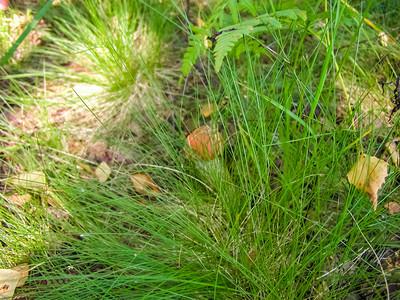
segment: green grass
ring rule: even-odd
[[[398,282],[399,271],[390,270],[384,256],[399,249],[399,215],[389,215],[383,204],[398,200],[398,170],[390,161],[384,145],[398,136],[397,117],[379,127],[377,118],[390,115],[388,87],[384,96],[377,82],[382,75],[393,81],[398,73],[397,45],[381,46],[374,30],[363,24],[339,2],[308,1],[300,8],[306,10],[309,22],[257,36],[276,54],[268,57],[260,47],[254,47],[254,38],[246,36],[241,41],[244,51],[238,58],[227,56],[218,74],[214,71],[212,50],[202,54],[191,74],[178,85],[180,64],[187,45],[185,7],[182,3],[87,0],[74,4],[67,2],[50,10],[46,16],[51,28],[47,33],[47,45],[37,51],[52,60],[37,72],[38,84],[30,92],[18,88],[18,79],[11,73],[16,92],[7,94],[6,101],[34,111],[41,119],[41,127],[25,133],[2,120],[2,155],[7,166],[4,179],[15,173],[40,170],[45,173],[50,189],[46,191],[30,191],[34,199],[20,207],[8,204],[4,200],[13,190],[3,194],[0,215],[9,228],[2,230],[0,239],[7,244],[0,256],[5,269],[26,261],[33,267],[26,285],[17,289],[17,294],[46,299],[124,299],[128,298],[169,299],[326,299],[389,298],[387,290]],[[362,152],[389,160],[389,175],[379,193],[379,203],[376,213],[366,194],[349,185],[346,175]],[[189,160],[184,152],[186,134],[204,123],[217,128],[224,137],[225,151],[212,166]],[[100,161],[89,157],[90,142],[83,154],[69,153],[67,144],[71,140],[104,141],[126,155],[125,162],[111,161],[112,175],[104,184],[82,171],[82,166],[97,166]],[[128,176],[139,172],[148,174],[163,191],[152,197],[137,194]],[[385,29],[394,24],[383,16],[397,17],[391,5],[370,1],[358,10],[369,7],[371,20]],[[51,112],[58,107],[70,108],[69,116],[84,112],[84,119],[71,118],[62,127],[53,121]],[[208,17],[213,8],[201,8],[192,2],[190,20]],[[257,8],[258,14],[290,8],[292,4],[272,3]],[[61,77],[68,88],[59,94],[52,92],[39,94]],[[199,108],[209,101],[220,107],[209,119],[202,116]],[[86,94],[75,87],[80,81],[100,88]],[[71,61],[85,67],[85,72],[74,72],[64,66]],[[239,13],[242,19],[251,18],[243,8]],[[352,109],[339,116],[338,106]],[[399,293],[391,290],[390,297],[395,299]],[[48,202],[53,202],[53,213],[49,212]],[[375,111],[365,109],[370,101]],[[32,101],[18,101],[22,95]],[[62,212],[68,212],[69,217],[61,218]],[[141,128],[132,130],[132,123]],[[388,58],[379,63],[383,54]]]

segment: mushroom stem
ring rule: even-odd
[[[217,158],[207,161],[199,160],[196,162],[196,166],[201,173],[203,180],[214,188],[219,189],[219,188],[223,182],[231,181],[231,178],[227,168],[221,158]]]

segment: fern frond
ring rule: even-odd
[[[228,6],[231,13],[231,15],[235,24],[237,24],[239,21],[239,13],[237,0],[228,0]]]
[[[203,46],[201,38],[202,35],[192,35],[190,38],[189,45],[186,50],[186,52],[184,55],[181,70],[183,76],[187,76],[199,57]]]
[[[306,12],[297,8],[293,8],[295,9],[291,9],[279,11],[275,12],[275,17],[280,18],[281,18],[285,17],[295,21],[299,19],[298,18],[306,22],[307,18]]]
[[[269,52],[263,47],[262,46],[258,40],[250,40],[245,43],[240,43],[236,46],[235,51],[235,55],[236,59],[239,59],[241,54],[247,51],[253,53],[257,56],[261,55],[262,54],[267,56],[271,58]]]
[[[224,59],[231,51],[240,38],[246,35],[261,32],[270,32],[274,30],[283,28],[285,26],[280,22],[285,22],[289,24],[300,19],[304,21],[307,17],[306,12],[296,8],[292,9],[279,11],[274,14],[264,14],[235,25],[225,27],[221,30],[221,34],[217,37],[214,51],[215,61],[215,68],[218,73]]]
[[[254,26],[243,26],[243,24],[236,29],[231,29],[230,31],[226,31],[217,37],[217,42],[214,50],[215,60],[215,68],[218,73],[222,65],[223,60],[233,48],[235,44],[242,36],[247,34],[254,30]]]

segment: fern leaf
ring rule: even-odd
[[[225,31],[217,38],[217,42],[214,50],[215,62],[215,68],[218,73],[222,65],[223,60],[228,54],[232,49],[237,41],[244,35],[254,30],[254,26],[245,26],[244,27],[242,23],[238,28],[229,31]]]
[[[237,0],[228,0],[228,6],[231,13],[231,15],[235,24],[237,24],[239,21],[239,14]]]
[[[267,13],[235,25],[225,27],[221,31],[222,33],[218,36],[214,51],[215,63],[215,68],[218,73],[224,59],[231,51],[240,38],[244,35],[260,32],[268,32],[286,27],[290,23],[299,19],[305,21],[307,18],[306,12],[296,8],[290,9],[276,12],[272,15]],[[285,21],[285,27],[280,21]]]
[[[199,57],[202,47],[201,40],[198,35],[194,35],[190,37],[191,39],[184,55],[181,70],[183,76],[187,76]]]
[[[279,11],[278,10],[275,14],[275,16],[279,18],[285,17],[295,21],[296,20],[299,18],[305,21],[307,18],[306,12],[301,10],[297,8],[293,8],[295,9],[291,9]]]
[[[218,73],[222,65],[223,60],[233,48],[238,40],[244,35],[252,33],[256,33],[262,31],[264,32],[278,28],[282,25],[276,19],[275,22],[270,22],[264,26],[260,26],[254,27],[248,24],[259,24],[261,20],[256,20],[252,19],[242,23],[237,29],[232,29],[229,31],[225,31],[217,38],[217,42],[214,50],[215,62],[215,68]],[[262,23],[265,23],[266,19],[264,19]]]
[[[241,0],[239,6],[242,10],[250,12],[253,16],[256,16],[257,14],[257,12],[253,2],[248,0]]]

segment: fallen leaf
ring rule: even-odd
[[[133,184],[136,191],[141,194],[146,195],[151,195],[150,189],[156,193],[162,193],[159,189],[148,175],[144,174],[140,174],[138,173],[137,174],[133,174],[130,178]]]
[[[131,122],[128,126],[128,128],[132,133],[135,137],[140,139],[141,138],[145,135],[145,133],[141,126],[138,124],[134,122]]]
[[[385,205],[384,206],[384,207],[389,209],[389,213],[392,214],[398,213],[400,210],[400,205],[398,203],[394,202],[390,202]]]
[[[103,141],[96,141],[91,147],[89,153],[89,159],[94,160],[101,161],[105,161],[107,158],[107,152],[108,144]]]
[[[85,152],[85,148],[86,146],[84,142],[71,139],[71,140],[68,141],[68,152],[72,154],[76,154],[82,156]]]
[[[199,17],[198,16],[197,21],[198,27],[204,27],[205,26],[205,22]]]
[[[400,158],[399,151],[397,148],[397,145],[400,140],[400,138],[396,138],[391,142],[386,143],[386,145],[385,146],[390,154],[392,160],[396,167],[399,167]]]
[[[0,269],[0,299],[12,299],[16,287],[17,287],[21,274],[20,272],[14,270],[8,269]]]
[[[31,171],[33,172],[26,173],[22,173],[15,177],[8,180],[9,183],[16,186],[27,189],[34,190],[38,191],[47,189],[46,188],[46,182],[45,175],[43,172],[39,171]]]
[[[45,209],[47,212],[52,214],[58,219],[64,221],[68,220],[71,215],[70,214],[70,213],[62,208],[56,207],[50,207]]]
[[[389,39],[387,35],[383,32],[380,32],[379,35],[379,40],[381,45],[385,47],[387,47]]]
[[[208,101],[208,103],[202,106],[201,111],[204,117],[208,117],[213,113],[217,111],[218,109],[217,105],[214,103],[209,103]]]
[[[95,174],[94,173],[92,169],[88,164],[84,164],[84,163],[77,162],[78,169],[79,168],[80,168],[86,171],[91,174]]]
[[[99,166],[99,167],[96,168],[95,173],[100,182],[104,182],[107,180],[111,173],[111,169],[106,162],[103,161]]]
[[[24,263],[26,264],[22,264],[16,267],[15,267],[11,269],[20,273],[20,277],[19,279],[16,287],[19,287],[24,285],[29,275],[29,271],[30,271],[28,264]]]
[[[248,254],[248,259],[249,265],[253,265],[254,262],[256,258],[256,252],[254,248],[251,248],[251,249]]]
[[[365,154],[361,154],[358,162],[354,164],[350,171],[348,172],[347,176],[349,183],[355,186],[356,188],[365,192],[368,194],[373,204],[374,210],[376,210],[378,201],[378,191],[381,187],[384,182],[386,177],[388,174],[387,166],[388,168],[388,163],[375,157],[368,156]]]
[[[31,200],[32,196],[29,194],[20,195],[16,194],[12,194],[14,195],[7,196],[7,200],[12,204],[18,205],[22,205]]]

